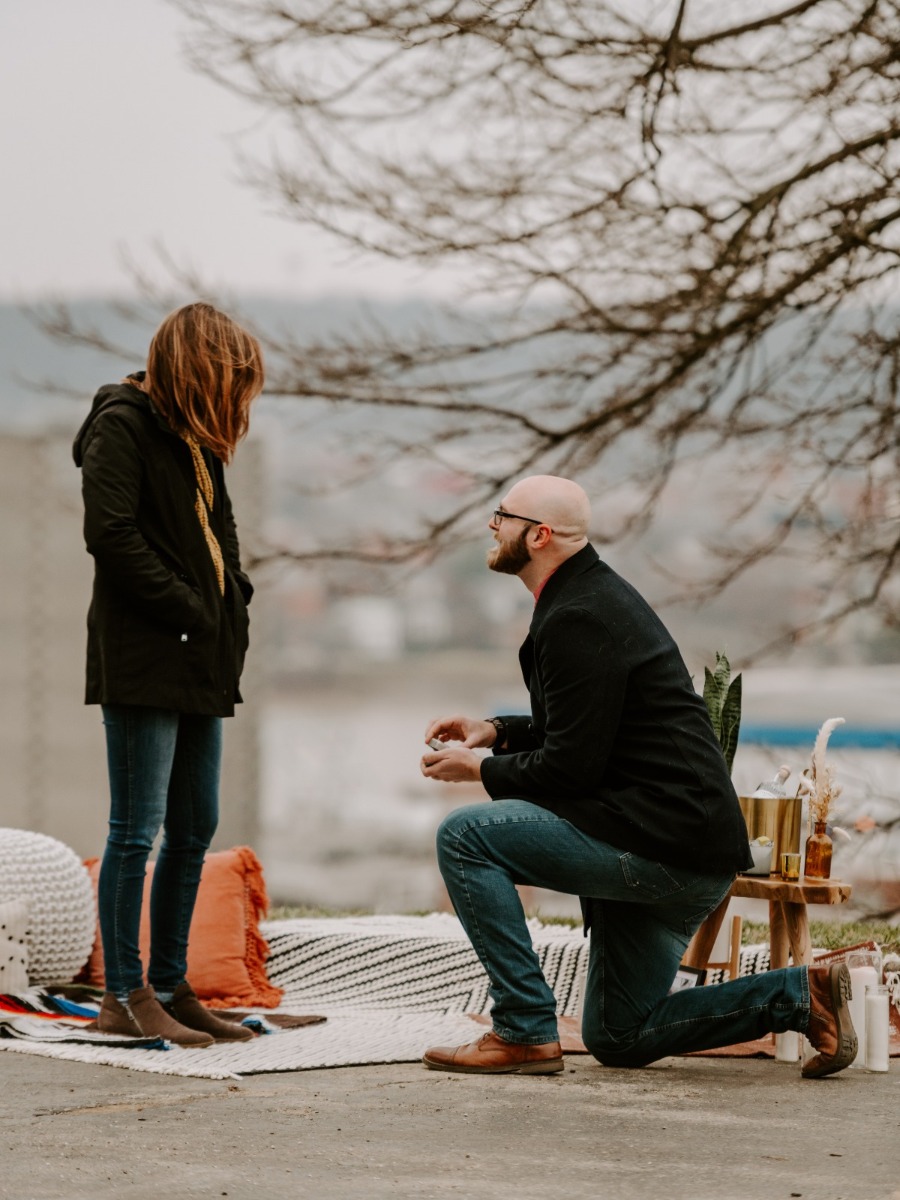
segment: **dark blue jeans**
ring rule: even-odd
[[[667,995],[692,934],[728,892],[734,875],[699,875],[694,871],[658,864],[591,838],[548,810],[522,800],[504,800],[461,808],[445,819],[438,832],[438,861],[454,907],[491,981],[493,1027],[499,1036],[514,1043],[539,1044],[557,1040],[556,1000],[539,967],[515,885],[521,883],[591,898],[590,956],[582,1008],[582,1036],[589,1051],[604,1064],[638,1067],[667,1055],[724,1046],[791,1029],[805,1032],[810,1014],[806,967],[772,971],[716,986],[689,988]]]
[[[146,865],[156,835],[162,827],[163,837],[154,872],[150,900],[151,944],[147,980],[157,991],[172,991],[185,979],[188,937],[204,856],[217,826],[222,736],[222,719],[134,706],[103,706],[111,796],[109,834],[99,876],[98,905],[108,991],[121,996],[145,985],[139,946],[139,933]]]

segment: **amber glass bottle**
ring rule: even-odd
[[[826,831],[826,821],[817,821],[812,832],[806,841],[805,852],[805,876],[809,878],[828,879],[830,875],[833,846],[832,840]]]

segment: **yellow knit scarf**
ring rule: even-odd
[[[220,591],[224,596],[225,590],[224,561],[220,545],[209,523],[209,516],[213,509],[214,497],[213,483],[199,444],[192,434],[181,434],[189,448],[192,456],[197,484],[195,500],[195,509],[208,546],[218,581]]]

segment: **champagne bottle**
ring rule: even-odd
[[[771,780],[760,783],[752,794],[753,798],[768,799],[780,799],[786,796],[785,782],[792,772],[788,765],[782,765]]]

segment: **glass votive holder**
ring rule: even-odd
[[[799,881],[800,874],[801,854],[793,852],[786,852],[781,854],[781,875],[783,880],[795,882]]]

